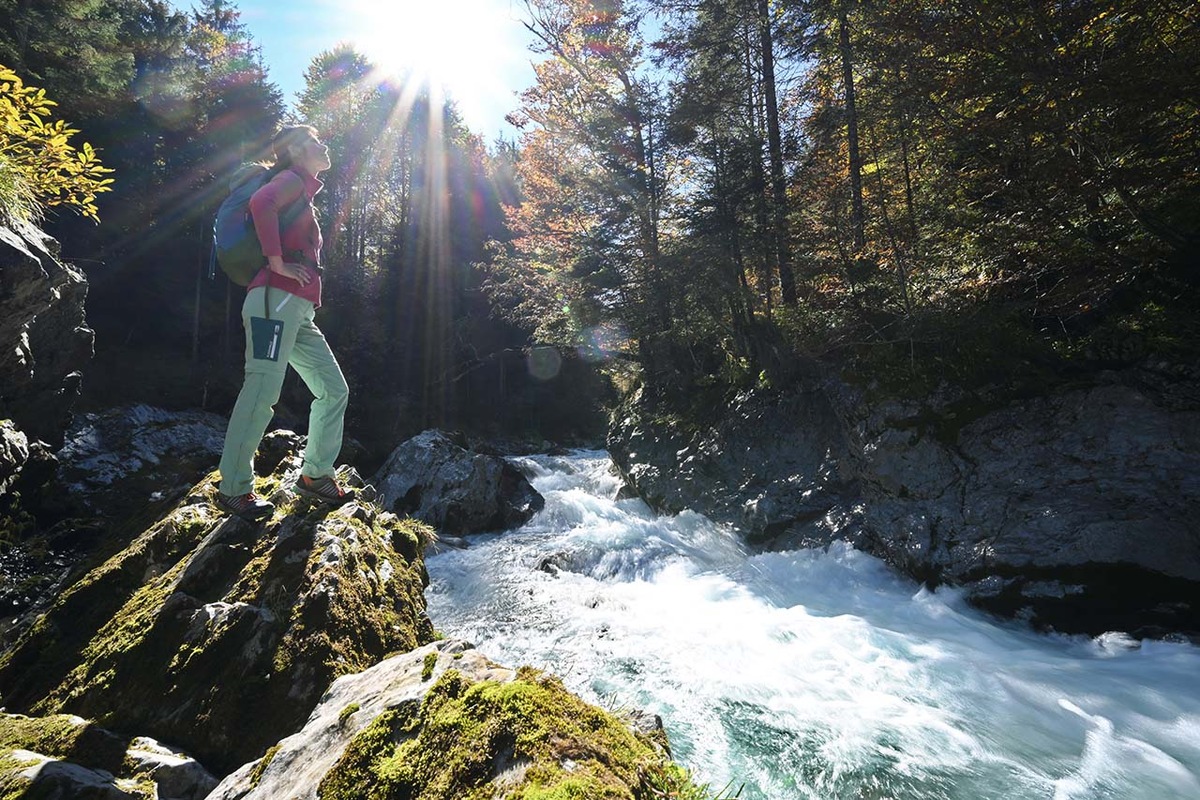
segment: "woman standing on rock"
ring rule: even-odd
[[[272,417],[289,363],[313,393],[303,468],[294,489],[301,494],[338,505],[352,498],[334,479],[334,461],[341,449],[349,386],[323,334],[314,323],[314,310],[321,305],[321,234],[311,200],[324,185],[316,176],[331,166],[328,150],[311,126],[294,126],[281,129],[271,142],[275,160],[270,170],[272,177],[250,199],[250,211],[266,263],[249,285],[242,312],[246,334],[245,379],[230,419],[220,463],[221,482],[215,501],[220,508],[245,519],[258,520],[273,512],[274,504],[253,494],[253,457]]]

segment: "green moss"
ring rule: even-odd
[[[29,800],[28,789],[31,782],[18,774],[34,762],[17,758],[10,752],[0,752],[0,800]]]
[[[69,672],[63,681],[43,699],[33,705],[33,710],[42,713],[54,713],[72,706],[74,700],[88,693],[104,692],[118,675],[118,665],[140,664],[141,669],[149,673],[144,677],[155,678],[164,665],[160,662],[141,663],[138,659],[123,659],[124,655],[142,643],[153,630],[164,602],[171,593],[174,580],[185,566],[185,562],[179,562],[163,577],[139,589],[119,611],[95,635],[78,656],[77,666]],[[122,681],[128,684],[140,682],[141,675],[124,669],[121,673]]]
[[[482,800],[495,797],[547,800],[604,800],[610,798],[701,797],[700,792],[652,741],[635,733],[615,717],[572,696],[558,680],[525,667],[514,682],[469,682],[456,670],[448,670],[430,690],[418,712],[386,713],[355,738],[320,787],[321,800],[345,800],[352,797],[407,798],[414,800]]]
[[[249,777],[249,781],[251,788],[257,787],[265,771],[280,749],[280,745],[276,745],[268,749],[252,770]]]
[[[124,538],[124,546],[111,555],[100,554],[101,563],[63,591],[47,614],[26,633],[17,647],[0,656],[0,689],[9,708],[28,709],[38,700],[46,697],[79,663],[80,651],[95,637],[96,632],[120,615],[135,595],[146,587],[147,576],[167,571],[194,550],[197,545],[221,520],[202,504],[177,509],[165,518],[156,522],[130,542]],[[45,711],[54,712],[57,708],[45,707]]]
[[[406,652],[432,640],[432,627],[424,613],[422,562],[397,559],[392,545],[393,531],[380,523],[380,516],[399,522],[395,516],[379,514],[365,522],[357,518],[348,508],[329,513],[321,527],[324,533],[343,543],[338,559],[325,559],[325,548],[314,546],[296,583],[303,583],[295,593],[311,600],[289,607],[289,629],[276,653],[274,670],[281,673],[317,649],[325,650],[324,663],[330,669],[329,679],[360,671],[376,663],[386,652]],[[360,577],[370,561],[379,564],[386,560],[393,565],[389,581]],[[336,587],[336,591],[316,592],[312,588],[323,585]],[[265,576],[269,588],[271,576]]]
[[[422,677],[422,681],[427,681],[432,677],[434,668],[438,659],[438,653],[435,651],[426,655],[423,662]]]
[[[61,715],[43,718],[33,718],[20,715],[0,714],[0,750],[25,749],[52,757],[63,757],[71,752],[75,743],[85,726],[72,717]]]
[[[379,715],[371,724],[352,739],[338,764],[325,775],[318,787],[318,797],[322,800],[358,800],[362,798],[389,797],[379,791],[382,787],[375,787],[374,766],[379,759],[386,757],[411,729],[419,717],[419,703],[413,699]]]
[[[426,547],[436,540],[436,533],[430,526],[412,518],[400,518],[389,512],[383,512],[378,515],[374,523],[375,530],[390,543],[392,548],[410,562],[423,561],[423,554]]]
[[[114,774],[121,774],[128,745],[128,741],[81,719],[63,714],[40,718],[9,714],[0,714],[0,752],[10,752],[15,749],[29,750],[51,758],[66,760],[89,768],[105,770]]]
[[[349,718],[360,709],[360,705],[357,703],[350,703],[340,711],[338,719],[340,725],[344,725]]]
[[[9,708],[45,713],[70,711],[122,730],[134,730],[185,746],[211,769],[228,771],[254,758],[302,723],[333,678],[370,667],[390,652],[407,652],[433,640],[433,630],[425,612],[422,538],[429,528],[362,503],[335,510],[319,505],[281,501],[286,517],[256,527],[217,512],[211,504],[217,477],[210,474],[174,509],[64,592],[48,613],[0,661],[0,692]],[[286,479],[282,469],[257,481],[259,492],[276,492]]]
[[[152,778],[142,776],[131,778],[120,778],[115,781],[115,786],[122,791],[147,800],[158,800],[159,796],[157,785]]]

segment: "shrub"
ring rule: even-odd
[[[29,221],[38,218],[44,209],[59,206],[72,208],[83,216],[98,221],[97,194],[111,190],[112,179],[103,177],[113,171],[101,164],[93,147],[85,142],[78,149],[69,141],[79,131],[62,120],[51,121],[52,108],[57,104],[47,97],[43,89],[25,85],[19,75],[0,64],[0,219]]]

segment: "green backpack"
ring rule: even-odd
[[[250,211],[249,202],[254,193],[271,180],[274,174],[268,166],[253,163],[241,166],[230,179],[228,195],[217,211],[213,228],[213,258],[233,283],[242,286],[247,286],[263,266],[265,261]],[[308,204],[298,201],[280,215],[281,226],[288,226]],[[215,273],[210,263],[210,276]]]

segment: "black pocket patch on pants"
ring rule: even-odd
[[[253,359],[260,360],[278,361],[281,344],[283,325],[283,321],[252,317],[250,318]]]

